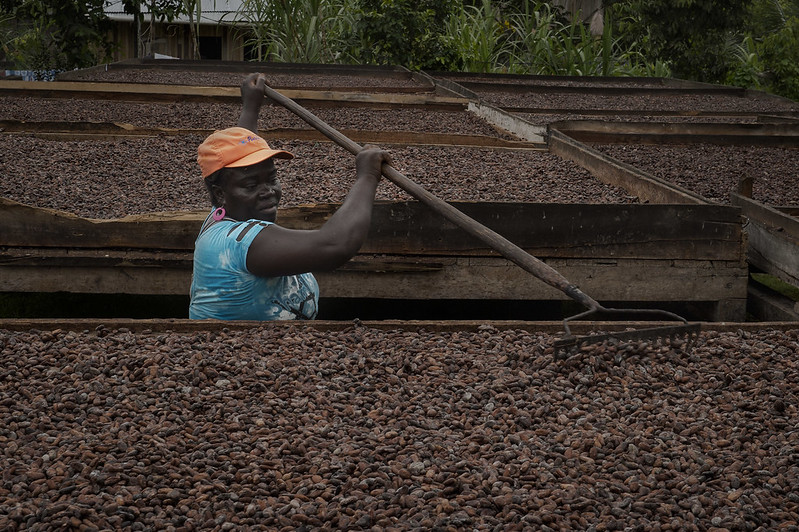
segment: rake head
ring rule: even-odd
[[[656,309],[611,309],[600,307],[573,316],[564,320],[565,335],[561,338],[554,342],[555,358],[559,360],[564,360],[574,355],[582,349],[592,345],[606,343],[616,346],[625,346],[616,351],[620,354],[643,349],[647,346],[662,345],[668,345],[686,352],[690,352],[699,335],[700,329],[700,323],[689,323],[683,318],[670,312]],[[679,325],[669,324],[661,326],[576,336],[571,333],[569,322],[578,319],[600,312],[607,315],[645,315],[649,317],[661,317],[681,322]]]

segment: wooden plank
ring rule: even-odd
[[[169,135],[175,136],[192,134],[209,135],[214,130],[205,129],[146,128],[123,123],[97,122],[76,122],[48,121],[32,122],[12,120],[0,120],[0,134],[31,133],[38,137],[69,139],[106,140],[110,137],[118,138]],[[369,142],[383,144],[485,147],[543,151],[547,149],[545,144],[510,140],[484,135],[479,135],[404,131],[383,131],[353,130],[341,129],[342,133],[356,142],[363,143]],[[330,143],[330,139],[315,129],[309,128],[277,128],[259,129],[260,134],[268,139],[309,140]]]
[[[512,241],[535,256],[546,257],[680,258],[702,260],[743,260],[744,254],[739,208],[719,205],[637,205],[492,203],[452,202],[456,208]],[[0,198],[0,226],[5,227],[0,239],[0,246],[36,248],[135,249],[191,251],[205,212],[160,213],[127,217],[115,220],[92,220],[53,210],[35,208]],[[362,249],[362,253],[385,253],[399,255],[496,255],[490,248],[419,203],[420,202],[379,202],[375,204],[370,232]],[[278,219],[281,224],[294,229],[318,228],[336,211],[337,203],[300,206],[281,210]]]
[[[529,142],[544,143],[546,134],[546,127],[535,125],[521,118],[494,106],[482,104],[473,103],[469,103],[468,109],[484,120],[497,127]]]
[[[708,204],[708,200],[693,192],[661,179],[582,144],[560,131],[550,128],[548,142],[551,152],[566,159],[574,162],[586,169],[603,182],[620,187],[637,197],[643,202],[655,203]]]
[[[796,240],[799,240],[799,220],[795,219],[791,214],[793,209],[785,209],[790,212],[783,212],[783,211],[737,193],[732,193],[730,196],[732,205],[741,207],[743,215],[751,219],[756,220],[767,226]]]
[[[429,267],[408,271],[386,268],[390,261],[383,257],[357,257],[364,265],[317,273],[323,298],[434,299],[569,300],[566,296],[505,259],[482,257],[437,258],[426,261]],[[587,293],[599,301],[630,302],[663,301],[673,302],[745,299],[748,270],[740,265],[710,261],[622,260],[612,262],[564,260],[546,261]],[[186,295],[191,281],[191,268],[142,267],[123,263],[109,266],[45,266],[3,265],[0,269],[0,292],[36,292],[115,293],[165,295]]]
[[[743,215],[748,219],[748,223],[744,227],[747,238],[747,257],[750,264],[792,285],[799,286],[799,220],[787,213],[736,193],[730,193],[731,204],[741,207]]]
[[[799,124],[794,123],[772,124],[757,123],[749,124],[692,123],[620,122],[613,122],[589,120],[579,121],[567,121],[552,122],[549,127],[557,130],[580,142],[597,143],[633,143],[650,144],[673,143],[681,144],[699,142],[726,145],[737,145],[741,144],[752,145],[793,147],[799,145]]]
[[[779,206],[771,206],[776,210],[780,211],[782,213],[792,217],[799,217],[799,205],[786,205],[782,206],[778,205]]]
[[[0,246],[107,248],[152,248],[154,244],[159,249],[193,249],[193,242],[205,214],[180,212],[133,216],[112,220],[97,220],[82,218],[65,212],[29,206],[0,197],[0,225],[4,229],[0,237]]]
[[[39,82],[34,81],[0,80],[0,94],[32,97],[58,98],[109,99],[119,101],[171,102],[176,101],[223,101],[241,103],[240,87],[213,87],[201,86],[96,82],[91,83],[67,81]],[[395,93],[347,92],[338,91],[295,89],[287,89],[279,91],[289,98],[304,102],[316,102],[339,106],[350,104],[378,106],[420,106],[425,108],[440,107],[465,110],[468,100],[462,98],[438,96],[432,93],[415,94]]]
[[[667,258],[745,260],[740,215],[737,209],[726,206],[696,205],[638,205],[494,203],[451,202],[456,208],[507,238],[533,255],[541,257],[564,257]],[[454,225],[415,202],[375,205],[372,227],[363,251],[405,254],[443,254],[475,255],[487,253],[484,245]]]
[[[792,285],[799,286],[799,240],[795,239],[772,227],[753,219],[746,225],[746,230],[748,245],[748,260],[750,264],[767,273],[771,274]]]
[[[750,283],[748,287],[748,311],[762,321],[781,321],[785,322],[790,321],[799,322],[799,303],[792,300],[757,283]]]
[[[120,266],[94,266],[72,267],[50,266],[9,266],[3,265],[0,269],[0,292],[41,292],[45,293],[60,292],[102,294],[181,295],[188,294],[191,281],[191,269],[181,268]]]
[[[396,299],[490,299],[517,300],[568,300],[567,296],[503,259],[460,257],[440,271],[419,275],[365,275],[342,271],[317,274],[324,294],[329,297],[374,297]],[[731,299],[746,299],[747,268],[707,262],[693,262],[676,265],[669,261],[622,260],[612,263],[552,259],[547,262],[591,297],[603,301],[712,301]]]
[[[341,133],[353,141],[360,143],[376,143],[382,145],[406,145],[476,147],[504,148],[518,150],[524,150],[543,151],[547,149],[546,145],[538,142],[530,141],[516,141],[482,135],[457,134],[445,133],[431,133],[408,131],[380,131],[340,129]],[[331,142],[329,138],[315,129],[279,128],[261,130],[263,136],[270,139],[309,140]]]

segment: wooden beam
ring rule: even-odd
[[[790,321],[799,322],[799,303],[792,300],[757,283],[750,283],[748,287],[748,311],[762,321]]]
[[[129,137],[147,137],[165,135],[175,136],[192,134],[207,135],[212,133],[213,129],[193,129],[147,128],[122,123],[100,122],[79,122],[45,121],[34,122],[11,120],[0,120],[0,134],[31,133],[38,137],[67,139],[106,140],[110,137],[120,138]],[[542,151],[547,150],[546,144],[523,141],[517,141],[482,135],[402,131],[374,131],[341,129],[342,133],[353,140],[362,143],[370,142],[383,144],[485,147]],[[316,129],[309,128],[263,128],[258,131],[267,139],[306,140],[332,142]]]
[[[656,203],[704,204],[711,203],[698,194],[668,182],[591,148],[573,139],[566,134],[550,127],[548,143],[551,152],[566,159],[574,162],[586,169],[593,175],[605,183],[620,187],[637,197],[643,202]]]
[[[497,232],[536,257],[615,258],[664,258],[744,261],[740,208],[720,205],[640,205],[493,203],[451,202],[463,213]],[[0,239],[0,246],[27,248],[58,248],[111,250],[193,251],[196,234],[207,212],[154,213],[111,220],[90,220],[55,210],[35,208],[0,198],[0,224],[4,229]],[[361,252],[400,255],[497,256],[493,250],[418,202],[377,202],[374,207],[370,232]],[[316,204],[280,209],[278,222],[293,229],[308,229],[320,227],[338,209],[338,204]]]
[[[799,240],[799,221],[791,215],[791,208],[785,207],[786,212],[740,194],[732,193],[730,197],[732,204],[741,208],[742,214],[750,219],[756,220],[788,236],[792,239]]]
[[[170,102],[223,101],[237,103],[241,101],[240,87],[220,87],[125,83],[58,81],[46,82],[7,80],[0,80],[0,95],[13,95],[33,97],[52,98],[106,99],[120,101]],[[281,89],[281,93],[292,99],[304,102],[327,103],[338,106],[352,104],[372,106],[407,106],[429,108],[448,108],[464,110],[469,100],[450,96],[444,97],[430,92],[418,94],[408,94],[399,92],[383,93],[368,91],[357,92],[325,90]]]
[[[799,123],[766,124],[762,123],[729,124],[715,123],[698,123],[614,122],[590,120],[572,121],[552,122],[549,127],[566,134],[577,141],[589,143],[607,143],[652,144],[673,143],[680,144],[701,142],[724,145],[750,145],[794,147],[799,146]]]
[[[323,297],[395,299],[437,299],[568,300],[567,296],[502,258],[474,257],[436,257],[415,259],[360,255],[347,266],[333,272],[316,273]],[[629,260],[607,261],[553,260],[546,261],[586,292],[599,301],[664,301],[677,302],[745,299],[748,271],[740,265],[710,261]],[[191,267],[184,264],[179,267],[143,266],[130,263],[104,264],[99,260],[96,265],[67,266],[63,264],[44,265],[3,264],[0,268],[0,292],[50,292],[147,294],[158,295],[186,295],[191,281]]]
[[[741,207],[743,215],[748,218],[748,222],[745,226],[748,246],[747,256],[749,263],[765,272],[769,273],[794,286],[799,286],[799,220],[787,213],[736,193],[731,193],[731,200],[733,204]]]
[[[546,127],[535,125],[521,118],[494,106],[470,102],[467,109],[494,126],[527,141],[543,144],[545,143]]]

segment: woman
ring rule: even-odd
[[[253,73],[246,78],[241,88],[243,106],[237,126],[213,133],[198,147],[198,160],[214,209],[206,219],[196,240],[189,316],[193,319],[259,320],[312,319],[316,317],[319,291],[317,282],[310,272],[332,270],[346,262],[358,252],[368,233],[376,190],[382,175],[381,166],[391,161],[387,152],[370,145],[356,156],[356,180],[341,206],[321,228],[313,230],[293,230],[275,224],[281,189],[275,159],[292,159],[294,155],[284,150],[274,150],[256,134],[259,111],[264,99],[265,76]]]

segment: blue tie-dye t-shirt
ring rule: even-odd
[[[189,315],[191,319],[249,320],[279,320],[314,319],[317,314],[319,287],[313,275],[309,273],[297,275],[265,278],[256,276],[247,271],[246,262],[248,249],[256,235],[271,223],[257,220],[237,221],[226,218],[218,222],[206,221],[195,243]]]

